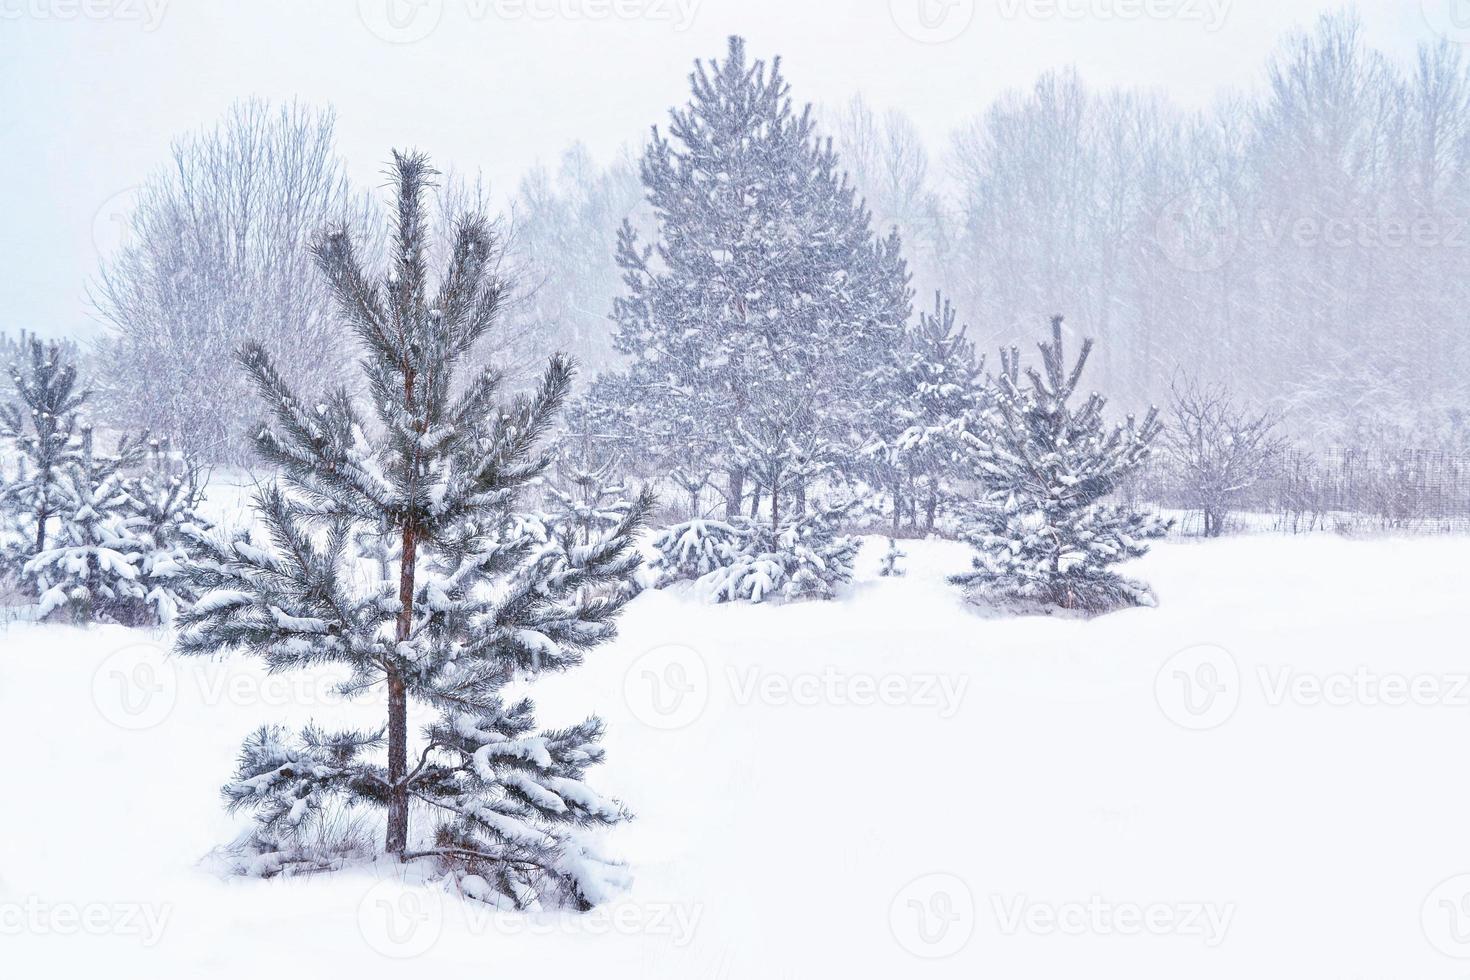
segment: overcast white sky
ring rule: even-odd
[[[131,189],[164,161],[172,135],[209,123],[236,97],[252,95],[334,104],[339,112],[339,148],[360,180],[373,182],[391,146],[427,149],[441,166],[486,173],[497,193],[510,193],[525,169],[580,138],[602,159],[642,137],[685,93],[691,60],[721,54],[725,35],[743,33],[758,56],[780,53],[798,100],[837,104],[860,90],[878,107],[902,106],[916,119],[936,152],[943,152],[950,132],[1003,89],[1027,85],[1040,71],[1073,63],[1091,83],[1157,87],[1188,104],[1204,104],[1225,88],[1257,85],[1263,60],[1284,33],[1342,5],[1319,0],[556,0],[0,0],[0,329],[29,328],[49,334],[96,332],[84,296],[100,252],[116,246],[115,218]],[[1396,0],[1369,0],[1358,6],[1371,38],[1396,58],[1411,57],[1445,0]]]

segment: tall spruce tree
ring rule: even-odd
[[[566,359],[553,357],[536,391],[503,403],[495,371],[456,377],[470,348],[496,324],[503,289],[495,273],[498,246],[482,216],[461,216],[437,286],[429,280],[425,201],[434,173],[422,155],[395,153],[390,176],[397,192],[390,270],[380,285],[365,274],[345,228],[319,238],[314,254],[362,348],[372,418],[364,418],[344,389],[319,401],[295,397],[259,345],[246,346],[241,359],[272,413],[254,441],[261,458],[279,468],[283,484],[263,491],[256,504],[271,541],[210,541],[190,572],[208,592],[182,619],[179,651],[199,655],[243,647],[275,670],[336,665],[348,671],[344,692],[387,688],[386,730],[333,732],[312,726],[293,739],[277,728],[262,729],[246,743],[227,800],[257,813],[256,847],[268,866],[301,857],[303,829],[334,803],[366,804],[386,810],[385,850],[402,858],[434,858],[459,875],[467,893],[508,905],[594,904],[606,895],[606,868],[582,848],[573,830],[623,820],[624,809],[584,785],[585,769],[601,760],[599,720],[537,734],[531,701],[504,702],[501,690],[521,673],[566,670],[615,634],[614,619],[632,590],[623,588],[640,562],[633,542],[653,501],[644,493],[616,523],[573,550],[548,547],[514,512],[519,492],[545,470],[549,458],[537,449],[568,393],[573,371]],[[437,712],[409,765],[409,701]],[[432,832],[410,828],[410,802],[441,818]],[[365,533],[397,544],[360,557],[351,544]],[[385,581],[373,574],[386,564],[393,576]]]
[[[1040,344],[1044,370],[1028,369],[1022,382],[1018,349],[1003,350],[994,409],[980,433],[966,432],[965,441],[984,492],[964,536],[978,550],[971,572],[953,577],[983,601],[1095,613],[1125,605],[1154,605],[1154,597],[1147,585],[1120,576],[1108,566],[1147,553],[1146,540],[1163,534],[1168,524],[1153,515],[1102,502],[1146,459],[1162,425],[1154,408],[1139,423],[1131,414],[1123,424],[1109,427],[1102,416],[1106,400],[1094,391],[1078,409],[1067,404],[1076,392],[1093,344],[1086,340],[1074,365],[1065,363],[1062,317],[1052,318],[1051,340]]]
[[[716,447],[715,457],[726,471],[727,516],[739,515],[750,478],[778,522],[785,513],[798,520],[805,483],[823,445],[844,439],[855,401],[865,396],[853,356],[900,331],[908,312],[907,272],[894,239],[876,241],[866,209],[841,171],[830,141],[819,138],[810,108],[794,110],[778,58],[770,63],[748,60],[744,39],[731,37],[725,59],[694,67],[690,104],[673,110],[667,136],[655,128],[640,169],[657,224],[657,241],[643,246],[629,225],[619,237],[618,256],[626,291],[614,305],[617,348],[633,358],[627,391],[666,403],[671,397],[702,429],[695,441]],[[686,425],[667,430],[686,439]]]

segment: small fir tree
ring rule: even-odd
[[[147,590],[140,580],[141,542],[128,522],[133,503],[124,469],[143,460],[143,448],[125,439],[114,456],[95,454],[93,430],[82,426],[79,454],[66,460],[55,474],[56,495],[52,506],[57,528],[49,541],[26,561],[21,572],[38,598],[37,618],[63,615],[75,622],[107,621],[137,626],[144,622]]]
[[[1088,339],[1070,370],[1064,357],[1062,317],[1052,319],[1052,341],[1040,343],[1044,371],[1028,370],[1023,384],[1017,349],[1003,351],[994,409],[981,433],[966,433],[966,444],[985,492],[964,536],[978,551],[971,572],[953,578],[982,601],[1066,609],[1094,613],[1126,605],[1153,605],[1155,600],[1147,585],[1118,576],[1109,566],[1147,553],[1146,541],[1164,534],[1168,524],[1153,515],[1103,503],[1125,477],[1145,461],[1162,427],[1155,408],[1140,423],[1130,415],[1124,424],[1109,428],[1102,417],[1106,399],[1093,392],[1079,408],[1069,407],[1093,345]]]
[[[617,874],[579,842],[577,829],[620,822],[626,812],[585,785],[585,771],[602,759],[597,718],[559,730],[537,730],[531,701],[505,699],[505,685],[524,673],[565,670],[610,638],[639,559],[634,543],[652,501],[644,493],[617,522],[572,551],[548,548],[515,512],[518,494],[546,470],[548,457],[537,449],[568,393],[573,369],[556,356],[533,393],[503,403],[499,375],[487,370],[455,383],[466,353],[496,323],[502,290],[495,274],[496,245],[487,222],[476,214],[460,218],[438,286],[429,281],[424,205],[433,172],[421,155],[395,153],[396,223],[391,244],[391,270],[380,285],[362,271],[350,236],[339,229],[318,240],[314,255],[363,351],[373,418],[365,420],[344,390],[316,404],[290,393],[261,347],[247,346],[242,359],[273,414],[255,438],[260,455],[280,470],[284,485],[263,491],[256,502],[271,543],[212,541],[190,572],[207,594],[181,618],[180,652],[205,655],[243,647],[277,670],[335,665],[347,671],[344,692],[386,688],[388,707],[384,729],[352,731],[262,729],[246,743],[226,800],[257,815],[253,847],[266,869],[309,858],[301,845],[337,805],[364,805],[386,812],[385,850],[402,859],[429,858],[459,876],[464,892],[502,906],[588,906],[604,899]],[[396,549],[363,558],[350,547],[357,533],[396,537]],[[435,712],[410,762],[409,701]],[[410,827],[410,804],[437,824]],[[380,564],[390,564],[391,579],[379,579]]]
[[[192,595],[177,573],[186,555],[186,536],[208,526],[196,509],[203,492],[197,469],[185,464],[182,476],[170,473],[165,465],[166,450],[143,437],[122,439],[114,455],[96,452],[94,432],[79,417],[89,395],[78,387],[77,369],[62,346],[41,344],[32,337],[25,343],[29,361],[13,370],[17,401],[5,409],[4,426],[20,453],[18,473],[0,497],[12,535],[6,546],[6,563],[36,596],[36,617],[144,625],[168,623]],[[152,466],[143,466],[152,446]]]
[[[57,344],[44,344],[33,336],[22,340],[25,357],[12,363],[10,371],[15,393],[15,401],[0,405],[0,420],[5,434],[13,440],[20,455],[17,475],[5,485],[4,500],[7,511],[15,516],[19,532],[29,540],[10,550],[12,558],[27,558],[45,551],[50,520],[66,503],[63,475],[81,457],[79,412],[91,394],[78,386],[78,369]]]
[[[984,379],[985,357],[976,355],[965,326],[957,324],[957,313],[948,300],[936,292],[933,312],[922,312],[903,344],[902,397],[896,411],[902,429],[895,443],[914,483],[910,496],[924,507],[924,531],[933,532],[940,502],[948,497],[948,483],[960,473],[963,456],[962,434],[972,420],[985,411],[991,395]]]
[[[182,570],[189,560],[189,543],[206,533],[213,525],[200,510],[207,481],[206,472],[190,458],[177,463],[171,459],[168,445],[154,440],[149,443],[149,462],[141,471],[126,482],[130,505],[126,526],[134,542],[138,580],[150,618],[160,623],[172,623],[180,609],[198,597]]]
[[[890,345],[876,352],[866,387],[872,397],[862,417],[861,438],[863,442],[855,471],[891,501],[891,528],[897,533],[907,509],[912,527],[918,527],[918,503],[923,500],[926,532],[933,530],[946,479],[958,469],[960,432],[986,401],[982,359],[977,362],[963,326],[956,326],[956,311],[936,292],[933,312],[925,312]]]
[[[626,519],[630,504],[626,499],[627,487],[616,477],[621,461],[615,456],[598,457],[585,432],[566,433],[561,443],[555,467],[556,479],[546,487],[550,505],[552,529],[566,548],[585,546]]]
[[[881,561],[879,573],[881,577],[900,577],[905,574],[905,570],[899,566],[899,562],[908,555],[899,548],[895,539],[888,538],[888,547]]]
[[[693,581],[695,593],[712,602],[764,602],[769,600],[833,599],[838,588],[850,581],[860,541],[840,533],[840,523],[854,511],[854,505],[817,506],[806,515],[774,527],[765,521],[737,518],[730,521],[696,520],[665,528],[652,542],[659,555],[652,566],[658,571],[658,588],[682,581]]]

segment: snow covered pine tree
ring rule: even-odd
[[[1107,566],[1147,553],[1145,540],[1163,535],[1169,525],[1153,515],[1101,503],[1125,477],[1145,461],[1162,427],[1155,408],[1139,423],[1130,415],[1125,423],[1109,429],[1102,416],[1106,399],[1094,392],[1078,411],[1068,407],[1090,354],[1093,341],[1087,340],[1070,372],[1064,361],[1062,317],[1052,318],[1052,341],[1040,343],[1045,376],[1030,368],[1022,385],[1018,349],[1003,350],[994,406],[977,433],[966,433],[965,441],[984,493],[963,536],[979,551],[971,571],[951,580],[968,587],[977,600],[1026,609],[1060,608],[1094,614],[1127,605],[1154,605],[1155,599],[1147,585],[1121,577]]]
[[[983,378],[984,358],[976,359],[964,326],[956,327],[956,312],[948,301],[936,292],[933,313],[921,311],[916,323],[890,344],[875,350],[868,359],[868,401],[864,409],[860,430],[863,441],[854,469],[892,499],[891,527],[897,533],[906,509],[913,528],[919,529],[919,500],[924,501],[924,532],[933,532],[946,478],[954,472],[960,455],[959,438],[968,420],[982,410],[988,395]]]
[[[615,476],[621,461],[614,455],[598,456],[586,437],[588,433],[575,431],[564,432],[556,451],[555,471],[558,479],[545,487],[551,512],[549,519],[550,530],[568,550],[584,546],[620,524],[626,517],[630,505],[625,498],[626,488]]]
[[[917,506],[922,499],[924,510],[924,532],[933,532],[940,504],[951,496],[945,481],[956,475],[963,452],[962,435],[969,420],[984,413],[991,394],[985,380],[985,357],[977,357],[963,325],[956,327],[956,312],[947,299],[936,293],[933,313],[921,313],[915,327],[907,333],[902,351],[905,367],[901,375],[904,398],[898,405],[898,415],[904,427],[898,441],[899,454],[905,459],[914,484],[909,496],[913,504],[913,524],[918,526]]]
[[[77,387],[77,369],[56,344],[43,345],[37,338],[23,338],[25,361],[18,360],[9,366],[17,399],[11,404],[0,403],[0,416],[6,436],[13,440],[20,455],[19,472],[3,489],[6,512],[26,541],[9,543],[6,551],[15,572],[24,560],[46,548],[49,519],[63,506],[62,473],[66,467],[80,458],[79,411],[90,395]]]
[[[184,605],[198,598],[187,577],[182,574],[192,543],[213,526],[200,510],[206,482],[204,471],[189,457],[180,462],[171,457],[167,443],[149,440],[149,462],[125,482],[130,504],[126,524],[144,601],[158,623],[171,623]]]
[[[537,448],[568,393],[573,370],[561,356],[552,358],[538,389],[505,405],[497,400],[501,376],[485,369],[455,385],[456,368],[496,321],[503,289],[494,272],[498,246],[481,215],[459,217],[437,291],[430,295],[424,205],[434,173],[422,155],[396,153],[389,173],[397,192],[391,270],[381,287],[366,278],[346,230],[331,231],[315,243],[314,254],[360,344],[376,425],[370,427],[344,389],[317,405],[294,397],[259,346],[247,346],[241,358],[273,413],[255,440],[260,456],[280,469],[285,485],[263,490],[256,503],[272,544],[211,541],[189,571],[207,594],[181,618],[180,653],[206,655],[241,647],[260,656],[270,669],[345,667],[344,694],[387,688],[387,730],[349,731],[261,729],[243,745],[237,777],[223,790],[230,807],[255,811],[256,827],[246,846],[256,873],[336,861],[306,846],[338,809],[364,805],[386,811],[386,851],[404,860],[423,860],[458,878],[463,893],[503,907],[589,907],[604,899],[622,876],[575,834],[578,828],[616,823],[627,815],[620,804],[597,795],[583,781],[586,769],[601,760],[599,719],[537,733],[531,700],[502,701],[503,687],[520,675],[568,669],[613,636],[627,581],[640,563],[633,542],[653,501],[645,492],[612,527],[576,549],[546,548],[514,518],[516,495],[548,465]],[[438,711],[409,766],[408,699]],[[357,535],[395,531],[399,548],[366,557],[352,553]],[[410,826],[410,805],[440,818],[431,832]],[[381,561],[397,561],[393,580],[378,577]]]
[[[22,575],[38,597],[37,618],[44,619],[60,612],[76,622],[108,621],[140,626],[145,620],[143,606],[147,591],[138,580],[137,553],[140,543],[125,522],[131,502],[123,470],[143,460],[142,445],[123,440],[115,457],[95,454],[92,428],[83,425],[79,450],[64,461],[56,473],[53,509],[57,527],[52,539],[23,564]]]
[[[60,347],[29,340],[27,362],[12,367],[18,402],[4,408],[4,432],[14,440],[21,457],[17,475],[0,493],[7,521],[6,569],[23,581],[35,598],[37,619],[66,617],[75,622],[103,621],[137,626],[169,622],[191,594],[176,576],[186,528],[199,529],[206,525],[194,510],[199,494],[194,471],[186,466],[188,479],[160,478],[156,458],[153,471],[132,472],[143,462],[148,448],[144,438],[122,438],[114,455],[96,453],[93,430],[79,419],[89,393],[78,389],[76,367]]]
[[[619,236],[617,256],[626,291],[614,304],[617,349],[630,357],[626,383],[606,388],[639,406],[656,405],[671,422],[643,427],[644,446],[662,437],[702,450],[725,474],[725,520],[702,521],[696,495],[707,475],[689,467],[680,482],[690,495],[693,519],[662,534],[664,582],[721,564],[706,590],[713,599],[751,601],[772,597],[827,596],[850,576],[854,544],[836,533],[841,509],[821,506],[812,490],[835,463],[865,399],[869,353],[896,343],[909,312],[908,276],[895,236],[876,240],[869,215],[840,166],[830,141],[821,137],[811,108],[795,109],[779,61],[751,60],[742,38],[730,37],[724,59],[695,64],[689,104],[672,110],[667,136],[656,129],[642,159],[641,173],[655,217],[656,239],[644,246],[629,224]],[[638,455],[673,459],[678,453],[650,446]]]

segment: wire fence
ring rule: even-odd
[[[1429,450],[1341,449],[1314,453],[1289,451],[1275,471],[1239,491],[1232,499],[1226,531],[1268,530],[1286,533],[1336,532],[1341,533],[1470,533],[1470,456]],[[1135,475],[1121,493],[1133,503],[1150,504],[1179,515],[1174,534],[1199,535],[1202,522],[1195,497],[1185,480],[1162,457]]]

